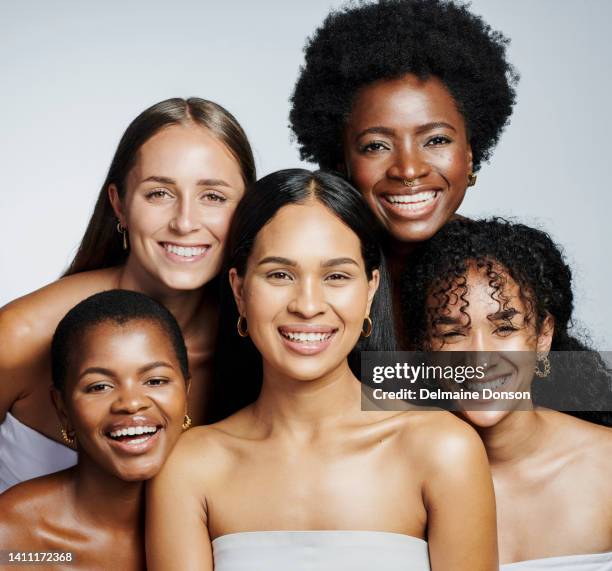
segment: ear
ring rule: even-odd
[[[73,430],[68,416],[66,407],[63,398],[61,394],[55,387],[50,387],[50,395],[55,409],[61,425],[66,431],[68,433],[72,432]]]
[[[372,272],[372,276],[368,283],[368,294],[367,311],[367,315],[371,314],[370,313],[372,302],[380,284],[380,273],[378,269],[374,269]]]
[[[110,184],[107,191],[109,200],[115,214],[123,226],[126,227],[126,220],[124,215],[122,202],[117,188],[115,184]]]
[[[472,149],[470,144],[468,142],[467,149],[468,170],[468,174],[473,173],[473,154]]]
[[[192,384],[192,380],[191,376],[186,379],[185,378],[186,392],[186,396],[187,398],[190,394],[190,392]]]
[[[229,271],[229,277],[230,285],[232,290],[239,314],[244,316],[244,307],[243,284],[243,278],[238,275],[236,268],[231,268]]]
[[[548,354],[550,350],[551,345],[554,334],[554,319],[549,313],[544,320],[541,327],[540,332],[538,336],[537,343],[537,352],[543,354]]]

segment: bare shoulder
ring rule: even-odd
[[[11,302],[0,309],[0,337],[4,341],[0,345],[0,369],[15,369],[35,359],[48,350],[48,344],[58,323],[68,310],[87,297],[101,291],[112,288],[116,280],[117,268],[107,269],[81,273],[61,279]]]
[[[575,464],[579,464],[593,471],[606,475],[607,481],[612,468],[612,428],[595,424],[561,413],[551,412],[552,417],[556,424],[556,429],[561,439],[567,446],[568,453]],[[612,494],[612,485],[610,488]]]
[[[21,544],[31,548],[40,522],[44,518],[49,519],[49,514],[56,514],[61,506],[66,504],[61,497],[64,484],[67,480],[69,469],[59,473],[41,477],[21,483],[0,494],[0,512],[2,516],[0,520],[0,548],[19,548]]]
[[[243,411],[240,411],[230,417],[214,424],[194,427],[182,434],[162,470],[162,478],[179,476],[183,478],[187,477],[192,481],[201,483],[205,480],[213,479],[222,475],[236,461],[236,441],[240,439],[240,429],[242,422]]]
[[[456,466],[458,462],[465,465],[477,457],[484,457],[484,447],[480,438],[474,429],[466,423],[447,411],[424,411],[403,413],[401,432],[403,442],[407,449],[417,456],[423,465],[432,469],[439,469],[452,465]]]

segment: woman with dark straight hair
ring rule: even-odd
[[[75,453],[62,438],[58,421],[51,409],[49,397],[50,371],[49,350],[52,334],[60,319],[70,308],[90,295],[110,289],[129,289],[147,294],[166,306],[178,321],[186,341],[193,380],[188,410],[195,424],[205,422],[208,414],[208,398],[217,325],[218,299],[216,278],[220,270],[226,236],[234,211],[246,190],[256,177],[252,152],[244,131],[230,113],[215,103],[197,98],[174,98],[157,103],[140,114],[129,126],[121,139],[77,254],[62,279],[11,303],[0,310],[0,433],[0,491],[23,480],[65,468],[76,461]]]
[[[147,489],[147,564],[152,571],[175,569],[177,559],[186,568],[226,571],[308,569],[326,570],[349,569],[491,571],[497,568],[493,491],[484,450],[472,428],[445,411],[369,412],[361,411],[361,384],[349,366],[348,357],[360,349],[385,350],[394,348],[387,277],[372,213],[351,184],[332,174],[295,169],[277,172],[261,179],[240,205],[232,226],[228,255],[229,277],[237,312],[220,318],[234,327],[233,337],[257,348],[261,374],[246,360],[241,379],[229,374],[224,381],[239,393],[252,384],[256,400],[221,422],[191,430],[182,437],[165,466]],[[235,352],[233,360],[244,360],[243,353]]]

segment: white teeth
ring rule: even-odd
[[[125,436],[131,436],[145,434],[151,434],[157,432],[157,427],[153,426],[132,426],[110,432],[109,435],[113,438],[117,438]]]
[[[327,333],[286,332],[280,333],[285,337],[293,341],[300,342],[320,342],[330,338],[332,334],[331,332]]]
[[[202,255],[209,247],[187,247],[179,246],[167,243],[164,243],[164,248],[169,252],[179,256],[186,257],[192,257]]]
[[[415,210],[421,207],[426,203],[434,199],[437,191],[426,191],[411,195],[385,195],[386,200],[402,209],[411,210]]]
[[[484,381],[469,380],[465,381],[464,386],[467,390],[481,393],[485,389],[491,389],[492,391],[496,391],[502,388],[510,379],[512,375],[506,375],[490,381]]]

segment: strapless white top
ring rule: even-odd
[[[543,570],[566,571],[612,571],[612,552],[604,553],[575,555],[545,558],[518,562],[501,566],[499,571],[538,571]]]
[[[212,541],[215,571],[373,571],[430,571],[430,567],[427,542],[418,538],[397,533],[368,531],[259,531],[234,533],[218,537]]]
[[[51,439],[22,423],[8,412],[5,419],[0,425],[0,493],[12,486],[26,480],[68,468],[76,464],[77,456],[75,451]]]

